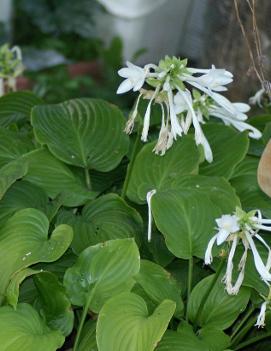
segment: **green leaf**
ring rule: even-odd
[[[65,292],[63,285],[60,283],[55,275],[49,272],[42,272],[34,277],[34,282],[39,294],[38,299],[38,306],[42,315],[44,316],[48,325],[51,328],[55,330],[60,330],[65,337],[70,334],[73,328],[74,316],[71,304]]]
[[[98,351],[97,347],[96,338],[96,322],[92,320],[88,320],[84,325],[81,335],[78,347],[78,351]]]
[[[68,248],[72,240],[72,229],[66,225],[61,225],[55,228],[55,229],[48,240],[48,235],[49,223],[47,217],[40,211],[33,209],[24,209],[17,212],[11,217],[6,222],[0,230],[0,304],[6,292],[6,289],[13,274],[37,262],[51,262],[57,260]]]
[[[199,339],[203,341],[209,349],[211,351],[223,351],[231,345],[231,341],[230,337],[223,332],[224,331],[218,329],[214,327],[205,327],[199,331]]]
[[[53,156],[45,149],[39,149],[25,155],[24,158],[28,161],[29,167],[27,174],[24,179],[42,188],[50,198],[54,199],[61,194],[61,200],[64,205],[69,207],[78,206],[84,204],[86,201],[95,197],[96,193],[87,190],[87,188],[83,186],[81,182],[67,166]]]
[[[248,150],[249,144],[248,136],[246,132],[241,133],[237,131],[230,127],[220,124],[209,124],[204,125],[203,128],[204,133],[209,142],[213,152],[213,157],[214,159],[212,163],[204,162],[200,167],[199,173],[204,175],[213,176],[221,176],[227,179],[229,179],[233,173],[234,169],[244,158]]]
[[[59,159],[68,164],[81,167],[105,172],[114,169],[119,163],[128,150],[129,139],[123,131],[125,122],[124,116],[117,107],[104,101],[95,99],[85,98],[70,100],[60,104],[38,106],[32,110],[32,123],[37,140],[42,144],[46,144],[51,152]]]
[[[6,164],[21,157],[24,154],[30,151],[34,148],[33,144],[19,133],[8,130],[0,127],[0,167],[2,167]]]
[[[60,332],[49,329],[33,307],[27,304],[19,304],[16,310],[8,306],[0,307],[0,330],[1,350],[6,351],[37,351],[35,350],[44,351],[54,351],[62,346],[64,342],[64,338]]]
[[[187,260],[193,256],[204,258],[205,251],[210,238],[214,235],[215,219],[226,213],[232,213],[235,209],[239,202],[233,190],[230,186],[224,179],[215,177],[191,176],[178,179],[180,188],[164,191],[159,191],[153,196],[151,201],[153,218],[158,229],[164,235],[166,244],[169,250],[176,256]]]
[[[218,279],[204,304],[201,315],[197,321],[198,325],[202,327],[213,327],[219,329],[225,329],[231,326],[237,318],[245,309],[250,297],[250,289],[246,288],[241,288],[238,294],[234,296],[228,295],[223,284],[220,279]],[[195,318],[202,299],[213,280],[213,275],[210,275],[199,282],[194,288],[189,299],[188,310],[188,316],[191,321],[195,323]]]
[[[95,312],[99,312],[102,306],[107,299],[112,296],[126,290],[130,290],[134,283],[132,278],[139,272],[140,264],[140,259],[138,249],[133,239],[117,239],[86,248],[79,256],[75,264],[66,271],[64,278],[64,285],[69,296],[73,304],[79,306],[84,306],[87,298],[91,292],[92,298],[90,305],[90,309]]]
[[[231,181],[232,186],[235,188],[238,195],[241,201],[242,207],[244,210],[248,211],[256,209],[260,209],[266,218],[271,218],[271,199],[265,194],[262,191],[259,187],[257,179],[257,171],[259,159],[254,157],[246,157],[242,163],[237,167]]]
[[[137,242],[140,242],[140,238],[143,230],[143,225],[141,217],[136,210],[126,204],[126,203],[122,198],[115,194],[107,194],[92,201],[83,208],[81,215],[74,215],[68,211],[64,212],[62,211],[58,217],[58,223],[65,223],[71,225],[74,230],[74,238],[72,244],[72,248],[77,255],[89,246],[108,240],[135,237]]]
[[[150,261],[145,260],[141,260],[140,271],[135,277],[136,282],[142,287],[145,292],[156,304],[160,304],[163,300],[168,299],[174,301],[176,304],[176,309],[175,314],[178,318],[182,316],[183,308],[183,302],[181,296],[181,290],[176,281],[171,275],[171,274],[164,269],[160,266]]]
[[[140,297],[135,294],[127,292],[111,298],[103,307],[98,317],[97,330],[97,342],[99,351],[153,351],[164,333],[173,314],[175,309],[175,303],[169,300],[164,300],[156,309],[151,316],[149,314],[145,301]]]
[[[0,169],[0,200],[2,199],[5,193],[12,184],[17,180],[23,177],[27,173],[28,169],[28,165],[26,161],[22,159],[17,159],[19,160],[12,161],[7,164]]]
[[[0,98],[0,126],[6,127],[12,124],[20,121],[29,119],[32,107],[43,103],[43,101],[31,92],[23,91],[21,92],[15,92],[7,94]]]
[[[186,174],[197,173],[200,160],[200,154],[198,149],[195,144],[194,139],[190,136],[184,136],[174,144],[170,150],[163,156],[156,155],[151,151],[156,143],[151,143],[144,146],[137,156],[133,167],[133,171],[131,177],[128,187],[127,195],[129,199],[137,203],[141,204],[146,202],[146,196],[147,192],[153,189],[161,190],[170,188],[173,182],[181,176]]]

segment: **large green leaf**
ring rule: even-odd
[[[61,160],[69,164],[89,169],[93,169],[104,172],[112,170],[118,165],[125,154],[127,153],[129,140],[123,131],[125,122],[124,116],[117,107],[104,101],[95,99],[84,98],[78,99],[70,100],[60,104],[39,106],[33,109],[32,116],[32,123],[37,140],[42,144],[46,144],[52,153]]]
[[[96,338],[96,322],[92,320],[88,320],[84,325],[81,335],[78,347],[78,351],[98,351],[97,347]]]
[[[28,166],[27,162],[23,159],[19,159],[10,162],[4,166],[0,169],[0,200],[2,199],[5,193],[12,184],[18,179],[22,178],[26,174],[28,170]]]
[[[57,260],[68,248],[72,240],[72,228],[66,225],[61,225],[55,228],[55,229],[48,240],[48,235],[49,223],[47,217],[41,212],[35,209],[24,209],[17,212],[11,217],[6,222],[0,230],[0,304],[5,294],[8,283],[14,273],[40,261],[45,262],[51,262]]]
[[[17,132],[11,131],[7,129],[3,128],[0,127],[0,168],[9,162],[17,159],[24,154],[32,150],[34,147],[31,141]]]
[[[231,341],[230,337],[221,330],[214,327],[205,327],[199,331],[198,336],[208,347],[210,351],[224,351],[225,349],[231,345]]]
[[[226,213],[232,213],[235,209],[239,202],[233,190],[230,186],[224,179],[216,177],[191,176],[178,179],[179,186],[178,188],[165,191],[158,191],[152,198],[152,211],[155,223],[157,227],[164,236],[168,249],[176,256],[180,258],[187,259],[195,256],[203,258],[209,240],[214,235],[215,219]]]
[[[29,167],[27,174],[24,179],[44,189],[49,197],[54,199],[61,194],[61,200],[63,205],[72,207],[81,205],[86,202],[86,201],[95,197],[95,193],[88,190],[66,165],[57,159],[44,149],[39,149],[25,155],[24,158],[28,161]]]
[[[195,144],[194,139],[190,136],[186,136],[178,140],[164,156],[155,155],[152,151],[155,143],[151,143],[144,146],[137,156],[133,168],[133,170],[129,184],[127,194],[130,200],[140,204],[146,202],[146,196],[147,192],[153,189],[166,189],[170,188],[172,183],[181,176],[186,174],[197,173],[200,160],[200,154],[198,149]]]
[[[150,261],[145,260],[141,260],[140,271],[135,277],[136,282],[140,285],[151,300],[157,304],[160,304],[163,300],[168,299],[173,300],[176,304],[176,310],[175,315],[178,317],[182,316],[183,308],[183,302],[181,296],[181,290],[176,281],[171,275],[171,274],[164,269],[160,266]]]
[[[225,329],[231,326],[236,319],[245,309],[250,297],[250,288],[241,288],[238,294],[233,296],[227,294],[224,284],[218,279],[215,284],[205,302],[201,313],[197,321],[197,324],[202,327],[212,327],[220,329]],[[194,322],[201,302],[213,279],[214,275],[210,275],[199,282],[194,288],[189,299],[188,310],[188,316],[191,321]]]
[[[235,172],[232,176],[231,183],[235,189],[240,199],[242,204],[242,208],[248,211],[251,210],[260,209],[265,217],[271,218],[271,199],[264,193],[263,193],[258,184],[257,177],[257,171],[259,159],[254,157],[246,157],[240,165],[236,168]]]
[[[67,211],[62,211],[58,217],[58,223],[65,223],[71,225],[74,230],[74,237],[72,245],[74,252],[78,254],[87,247],[108,240],[135,237],[138,243],[139,242],[143,229],[142,219],[136,210],[126,204],[126,202],[116,194],[107,194],[92,201],[83,208],[81,215],[75,215]]]
[[[145,302],[140,296],[127,292],[111,298],[103,307],[98,317],[97,330],[97,342],[99,351],[153,351],[164,333],[173,314],[175,309],[175,303],[169,300],[164,300],[155,310],[150,316]]]
[[[74,315],[71,306],[71,304],[65,292],[63,285],[60,283],[55,275],[49,272],[43,272],[34,276],[34,282],[38,292],[38,302],[37,306],[39,307],[41,313],[45,318],[47,323],[52,329],[56,330],[60,330],[62,334],[66,336],[70,334],[73,328]]]
[[[139,272],[140,264],[140,259],[138,249],[133,239],[117,239],[86,248],[79,256],[75,264],[66,271],[64,278],[64,285],[71,300],[74,305],[84,306],[89,295],[92,294],[90,309],[95,312],[99,312],[102,306],[107,299],[112,296],[126,290],[130,290],[134,283],[133,276]]]
[[[193,332],[179,332],[168,330],[165,334],[158,346],[156,350],[157,351],[210,351],[208,347],[201,341],[199,340]]]
[[[246,132],[241,133],[237,131],[230,127],[220,124],[211,124],[209,123],[203,126],[203,131],[209,142],[213,152],[213,157],[214,159],[212,163],[204,162],[200,167],[200,174],[211,176],[222,176],[228,179],[232,174],[236,165],[240,163],[244,158],[247,152],[249,146],[249,142],[248,137]]]
[[[16,311],[12,307],[6,306],[0,308],[0,336],[1,344],[0,349],[4,351],[54,351],[61,347],[64,342],[64,338],[60,332],[49,329],[37,312],[31,305],[25,304],[18,304]]]
[[[7,94],[0,98],[0,126],[6,127],[11,124],[16,122],[28,120],[30,118],[30,114],[32,107],[43,103],[43,101],[32,93],[25,91],[20,92],[15,92]]]

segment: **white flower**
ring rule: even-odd
[[[164,107],[162,103],[160,103],[161,108],[162,112],[162,117],[161,128],[159,134],[158,140],[153,150],[156,154],[164,155],[167,149],[168,150],[173,144],[173,136],[170,129],[169,122],[169,111],[167,111],[167,118],[165,122],[165,114]]]
[[[147,235],[148,241],[151,241],[152,227],[152,217],[151,202],[152,196],[156,194],[156,190],[154,189],[148,192],[146,197],[148,208],[148,233]]]
[[[239,209],[237,209],[234,215],[224,215],[216,221],[218,225],[218,233],[209,241],[205,255],[205,264],[210,264],[212,261],[212,249],[216,241],[218,246],[226,242],[231,242],[231,246],[228,258],[226,272],[223,280],[225,283],[227,292],[230,294],[237,294],[243,282],[245,271],[245,266],[249,248],[252,251],[255,267],[261,277],[268,286],[271,279],[271,273],[269,272],[271,264],[271,249],[261,236],[258,233],[258,229],[271,231],[271,228],[263,224],[271,224],[271,221],[263,219],[259,210],[255,211],[257,215],[245,213]],[[233,264],[233,260],[239,241],[241,241],[244,247],[244,251],[238,265],[239,275],[234,285],[232,282],[232,275],[234,266]],[[260,243],[264,245],[268,251],[268,257],[266,265],[260,256],[254,241],[254,238],[260,241]]]
[[[256,104],[260,107],[262,107],[262,105],[261,101],[265,92],[265,90],[266,89],[262,88],[256,92],[255,95],[249,98],[249,103],[252,105],[256,105]]]
[[[126,64],[127,64],[127,68],[123,68],[118,71],[118,73],[121,77],[126,78],[120,85],[117,91],[117,94],[122,94],[127,92],[130,90],[137,91],[141,89],[145,82],[146,77],[148,72],[148,70],[135,65],[127,61]]]
[[[261,306],[259,315],[258,316],[257,321],[255,325],[256,326],[259,328],[263,328],[265,325],[266,312],[267,306],[269,303],[269,301],[264,301],[266,302],[263,302]]]
[[[202,75],[197,77],[193,76],[189,76],[186,80],[188,82],[196,82],[203,87],[204,87],[213,91],[225,91],[228,89],[223,85],[227,85],[233,81],[233,76],[230,72],[225,70],[226,69],[216,69],[214,65],[213,64],[211,69],[200,69],[188,68],[188,71],[193,74],[194,73],[206,73]]]
[[[242,103],[233,103],[232,106],[236,110],[232,113],[228,111],[224,108],[216,105],[212,105],[209,111],[212,116],[220,119],[227,125],[231,125],[241,132],[246,130],[250,132],[248,134],[251,138],[258,139],[262,136],[261,132],[254,127],[243,121],[247,119],[247,116],[244,114],[250,109],[249,105]]]

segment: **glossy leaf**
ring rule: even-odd
[[[143,229],[142,219],[136,210],[129,206],[127,204],[122,198],[115,194],[106,194],[92,201],[83,208],[81,215],[74,215],[69,212],[62,212],[58,217],[58,223],[63,223],[70,224],[74,230],[74,237],[72,245],[74,252],[78,254],[90,245],[92,245],[109,240],[134,237],[139,244]]]
[[[74,315],[71,306],[71,304],[65,292],[63,285],[60,283],[55,275],[49,272],[44,272],[34,276],[34,282],[38,292],[38,306],[42,315],[45,317],[47,323],[52,329],[56,330],[60,330],[65,337],[70,334],[73,328]]]
[[[233,173],[235,168],[244,158],[247,152],[249,146],[249,142],[247,134],[246,132],[241,133],[235,130],[231,127],[226,126],[221,124],[213,124],[209,123],[205,125],[204,124],[203,129],[204,133],[209,142],[212,149],[214,159],[212,163],[204,162],[200,167],[199,173],[203,175],[214,176],[220,176],[229,179]]]
[[[133,167],[133,171],[131,177],[128,187],[127,195],[129,199],[137,203],[141,204],[146,202],[146,196],[147,192],[153,189],[161,190],[170,188],[173,182],[181,176],[186,174],[197,173],[200,160],[200,153],[192,137],[190,136],[186,136],[175,142],[171,149],[162,157],[154,154],[152,150],[154,147],[155,143],[146,144],[142,149],[137,156]]]
[[[145,260],[141,260],[140,271],[135,277],[136,282],[142,287],[145,292],[156,304],[160,304],[163,300],[168,299],[173,300],[176,304],[176,308],[175,315],[178,317],[182,316],[183,308],[183,304],[181,296],[181,290],[176,281],[171,275],[171,274],[164,269],[160,266],[150,261]]]
[[[30,266],[35,263],[40,262],[51,262],[57,260],[68,248],[72,240],[72,228],[66,225],[61,225],[55,228],[55,229],[48,240],[48,235],[49,223],[47,217],[40,211],[33,209],[24,209],[17,212],[11,217],[6,222],[0,230],[0,304],[5,294],[11,276],[16,272]]]
[[[246,288],[241,288],[238,294],[233,296],[227,294],[224,284],[218,279],[207,299],[202,310],[202,312],[197,321],[198,325],[202,327],[212,327],[220,329],[225,329],[231,326],[237,318],[245,309],[250,297],[250,289]],[[212,283],[213,275],[210,275],[199,282],[194,288],[189,299],[188,310],[188,314],[190,321],[195,322],[195,318],[202,299],[210,284]]]
[[[32,123],[37,140],[42,144],[46,144],[51,152],[58,158],[64,162],[72,165],[104,172],[114,169],[119,163],[128,150],[129,139],[123,131],[125,122],[124,117],[121,112],[117,107],[102,100],[83,98],[66,101],[60,104],[37,106],[32,113]]]
[[[78,206],[84,204],[86,201],[95,197],[96,193],[89,191],[73,173],[67,166],[53,156],[45,149],[41,149],[31,152],[23,157],[28,161],[29,167],[28,172],[24,179],[44,189],[48,196],[53,199],[61,194],[62,203],[66,206]]]
[[[232,213],[235,209],[239,202],[233,190],[227,182],[221,178],[195,176],[193,177],[184,177],[183,182],[183,187],[165,191],[158,191],[151,199],[153,217],[156,225],[160,232],[164,235],[166,244],[169,250],[176,256],[187,260],[193,256],[204,258],[205,251],[210,238],[214,235],[215,219],[226,213]],[[178,182],[182,184],[181,177]]]
[[[169,300],[164,300],[155,310],[151,316],[149,314],[145,301],[140,297],[135,294],[127,292],[111,298],[103,307],[98,317],[97,330],[97,342],[99,351],[153,351],[164,333],[173,314],[175,309],[175,303]]]
[[[92,293],[92,299],[90,305],[90,309],[95,312],[99,311],[106,300],[110,297],[123,291],[129,291],[132,287],[134,283],[133,276],[139,272],[140,261],[138,249],[133,239],[117,239],[86,248],[79,256],[75,264],[66,271],[64,278],[64,285],[69,296],[73,304],[79,306],[84,306],[88,296]]]
[[[0,307],[0,330],[1,350],[10,351],[35,351],[37,350],[42,351],[54,351],[61,347],[64,342],[64,338],[60,332],[49,329],[43,320],[32,306],[27,304],[19,304],[16,310],[9,306]]]

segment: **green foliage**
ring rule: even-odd
[[[125,121],[123,114],[116,106],[99,99],[76,99],[53,105],[46,105],[31,92],[8,94],[0,99],[0,348],[4,351],[27,350],[56,351],[66,342],[76,351],[223,351],[237,348],[246,335],[258,335],[253,329],[261,300],[258,294],[267,297],[268,289],[255,270],[251,249],[248,253],[243,286],[237,296],[228,296],[221,281],[224,268],[216,257],[211,267],[204,266],[203,260],[207,244],[217,231],[215,220],[222,215],[233,213],[237,205],[245,210],[260,208],[265,217],[271,217],[269,198],[260,191],[257,182],[257,167],[259,160],[255,144],[248,152],[248,136],[223,125],[206,123],[204,129],[213,150],[214,160],[212,164],[203,163],[201,152],[191,135],[182,136],[163,157],[153,154],[153,142],[136,148],[134,164],[131,151],[134,145],[123,132]],[[147,244],[148,211],[145,194],[154,188],[156,192],[151,199],[152,229],[152,241]],[[112,58],[112,52],[120,52],[119,42],[115,41],[105,57],[113,68],[118,66],[119,56]],[[214,256],[228,256],[228,243],[213,251]],[[266,263],[268,253],[262,244],[256,246]],[[238,247],[234,263],[236,268],[242,253]],[[126,175],[127,192],[120,195]],[[266,119],[261,119],[261,129],[265,129]],[[270,245],[268,234],[262,237]],[[232,338],[237,329],[237,338]],[[266,320],[270,329],[270,318]],[[129,164],[131,173],[126,171]]]

